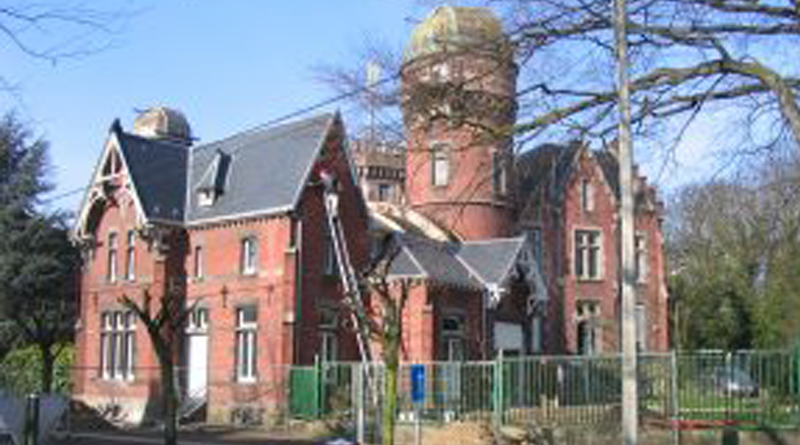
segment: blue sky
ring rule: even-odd
[[[58,193],[86,185],[113,118],[119,117],[126,129],[131,127],[136,110],[159,104],[175,107],[184,111],[200,141],[212,141],[283,115],[332,96],[332,91],[315,79],[314,66],[323,63],[355,62],[354,53],[365,36],[376,35],[399,47],[413,27],[413,18],[424,17],[428,8],[412,1],[390,0],[331,1],[315,0],[270,1],[242,0],[226,1],[173,0],[144,2],[95,2],[90,6],[108,10],[115,8],[136,9],[125,25],[108,37],[111,48],[85,57],[63,59],[54,65],[25,55],[4,41],[0,48],[3,77],[19,87],[14,95],[4,94],[0,111],[13,109],[39,133],[52,143],[51,153]],[[58,201],[59,207],[75,208],[77,197]]]
[[[212,141],[270,120],[333,96],[333,92],[315,78],[313,67],[323,63],[353,64],[357,61],[356,52],[364,38],[375,37],[399,49],[416,23],[427,14],[432,5],[416,0],[350,0],[340,1],[310,0],[231,0],[226,2],[206,0],[177,0],[125,2],[121,0],[96,0],[91,7],[107,10],[122,8],[134,11],[116,33],[102,37],[110,48],[85,57],[62,59],[56,64],[30,57],[17,50],[6,40],[0,46],[1,76],[19,87],[15,94],[0,93],[0,113],[13,109],[39,133],[51,142],[51,155],[57,188],[53,196],[86,185],[113,119],[119,117],[124,128],[130,128],[137,111],[155,105],[167,105],[184,111],[201,143]],[[53,203],[58,207],[74,210],[80,198],[79,194]],[[644,164],[645,170],[657,171],[657,167]]]

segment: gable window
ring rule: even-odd
[[[127,280],[131,281],[135,280],[135,232],[131,230],[127,232],[126,261],[126,268],[125,275]]]
[[[335,248],[334,241],[329,228],[326,225],[324,229],[323,260],[323,272],[325,275],[332,276],[337,274],[338,264]]]
[[[449,158],[448,147],[444,144],[437,144],[432,148],[431,155],[431,162],[432,168],[431,175],[431,182],[433,186],[447,186],[449,182]]]
[[[580,183],[580,203],[582,211],[589,212],[594,210],[594,192],[592,182],[588,179],[582,179]]]
[[[492,153],[492,185],[494,194],[502,196],[507,194],[508,184],[507,170],[506,163],[506,159],[503,153],[499,151]]]
[[[595,280],[600,279],[602,275],[601,264],[602,259],[601,240],[601,232],[596,230],[577,230],[575,233],[575,274],[578,279]]]
[[[257,336],[257,310],[255,306],[240,307],[236,311],[236,379],[240,382],[252,382],[256,380]]]
[[[101,378],[106,379],[129,380],[133,379],[134,373],[135,349],[135,315],[130,311],[106,311],[101,314],[100,357]]]
[[[257,269],[257,250],[256,239],[253,237],[243,238],[241,245],[241,273],[245,275],[252,275],[256,273]]]
[[[117,262],[118,244],[118,237],[117,233],[113,232],[108,234],[108,247],[107,270],[107,281],[111,282],[115,282],[117,280],[118,266]]]
[[[635,245],[635,274],[637,282],[642,283],[646,282],[648,269],[647,259],[646,236],[643,234],[636,234],[634,239]]]
[[[197,279],[202,279],[204,276],[204,254],[202,246],[195,246],[194,251],[194,262],[193,267],[194,277]]]

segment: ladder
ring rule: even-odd
[[[351,262],[343,229],[338,212],[339,198],[336,177],[325,171],[321,171],[320,177],[324,190],[323,198],[325,209],[327,225],[332,241],[339,273],[343,287],[346,304],[350,307],[352,320],[356,331],[358,347],[364,369],[368,369],[372,359],[369,343],[369,326],[366,322],[366,313],[358,280]]]

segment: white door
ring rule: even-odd
[[[208,351],[208,334],[189,334],[189,343],[188,396],[193,397],[204,396],[206,391],[207,383]]]

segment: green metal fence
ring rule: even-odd
[[[423,421],[430,422],[475,421],[499,425],[579,427],[618,426],[621,420],[621,355],[602,355],[598,356],[538,356],[502,358],[490,361],[424,363],[426,380],[424,400],[419,408]],[[673,353],[640,353],[638,384],[642,424],[672,429],[701,427],[776,428],[800,428],[800,356],[796,350],[764,351]],[[382,365],[370,366],[374,386],[367,388],[360,363],[324,363],[314,367],[294,367],[291,376],[291,413],[297,417],[355,416],[360,404],[371,398],[365,394],[381,390]],[[402,364],[399,375],[398,419],[402,422],[414,420],[417,407],[411,401],[410,364]],[[373,394],[373,400],[381,399],[383,394]]]

